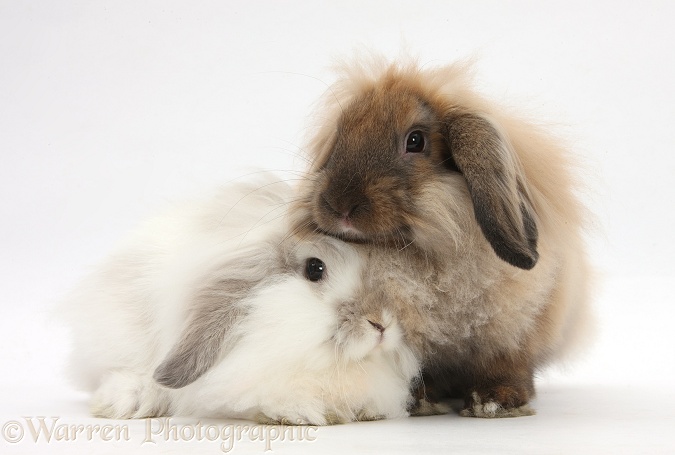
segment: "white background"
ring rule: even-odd
[[[456,453],[665,453],[675,451],[675,377],[672,282],[675,277],[675,214],[675,6],[672,2],[576,1],[555,2],[441,1],[240,2],[228,1],[91,1],[27,2],[0,0],[0,369],[0,425],[26,416],[58,416],[69,424],[90,424],[84,396],[73,391],[61,376],[67,348],[63,332],[48,313],[58,299],[137,222],[164,205],[224,183],[254,167],[279,170],[304,168],[299,153],[313,103],[333,80],[329,67],[333,60],[367,47],[395,58],[403,47],[429,66],[477,56],[478,87],[491,96],[520,106],[553,126],[583,158],[592,190],[587,201],[598,217],[589,247],[601,278],[595,298],[600,328],[594,348],[578,364],[541,376],[536,417],[497,421],[462,419],[456,415],[321,428],[314,442],[277,443],[274,452],[417,451]],[[143,444],[142,422],[134,422],[131,441],[32,441],[28,434],[16,445],[0,434],[0,453],[137,450],[141,453],[200,451],[219,454],[217,442]],[[241,440],[234,452],[263,453],[264,444]]]

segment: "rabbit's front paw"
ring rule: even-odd
[[[126,419],[165,416],[169,408],[168,398],[165,392],[155,383],[151,377],[144,377],[128,371],[113,371],[108,374],[94,394],[90,403],[90,409],[92,414],[97,417],[116,419]]]
[[[325,415],[320,418],[310,418],[298,415],[275,415],[271,417],[261,411],[255,417],[255,421],[260,424],[267,425],[281,425],[288,426],[311,425],[317,425],[321,426],[325,425],[329,425],[342,422],[332,422],[329,420],[330,416]]]
[[[343,416],[333,411],[326,411],[320,415],[313,413],[306,413],[312,417],[302,415],[286,413],[286,415],[271,417],[262,412],[256,415],[255,419],[259,424],[274,425],[317,425],[319,426],[343,424],[352,421],[368,421],[381,420],[387,417],[364,410],[350,417]]]
[[[415,403],[410,410],[410,416],[427,416],[447,414],[452,410],[449,404],[445,402],[437,402],[431,401],[425,398],[418,398]]]
[[[322,407],[316,407],[308,406],[303,409],[295,408],[288,406],[281,410],[278,408],[273,410],[269,409],[260,412],[255,416],[255,420],[259,423],[269,425],[314,425],[319,426],[332,425],[345,423],[349,420],[337,413],[326,409]]]
[[[530,407],[528,403],[515,402],[509,399],[499,399],[491,394],[480,394],[474,390],[465,407],[460,413],[462,417],[497,418],[530,416],[535,414],[535,410]]]

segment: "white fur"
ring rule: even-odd
[[[364,333],[341,333],[337,310],[357,303],[352,300],[361,282],[362,257],[356,249],[329,237],[292,238],[284,213],[291,191],[285,183],[275,183],[271,175],[252,185],[235,184],[225,188],[212,199],[184,205],[146,223],[68,298],[61,310],[73,331],[74,345],[69,373],[81,388],[92,391],[91,413],[107,418],[138,418],[170,414],[206,417],[236,417],[293,423],[324,424],[364,419],[404,417],[410,404],[410,383],[418,373],[419,363],[411,349],[405,344],[393,314],[381,316],[390,325],[383,336],[364,319]],[[285,242],[293,242],[291,252],[295,259],[319,257],[327,264],[326,278],[317,283],[305,279],[301,271],[280,273],[253,289],[241,302],[229,302],[249,312],[233,329],[235,341],[203,376],[180,390],[160,386],[151,376],[176,343],[192,311],[191,304],[205,277],[215,272],[226,276],[229,269],[217,270],[229,259],[259,247],[269,261],[266,248],[283,248]],[[243,271],[232,268],[233,276]]]

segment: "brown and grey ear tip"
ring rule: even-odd
[[[537,250],[537,228],[529,214],[523,211],[524,221],[523,230],[513,229],[507,229],[508,224],[502,223],[498,223],[489,211],[481,210],[476,210],[476,219],[480,227],[483,234],[499,258],[516,267],[526,270],[531,270],[536,264],[539,258],[539,254]]]
[[[531,270],[537,264],[539,256],[538,252],[534,249],[523,251],[516,250],[504,245],[493,245],[493,248],[497,254],[501,259],[514,266],[524,270]]]
[[[538,231],[537,224],[531,211],[527,209],[524,203],[521,203],[520,208],[522,219],[522,228],[512,230],[502,227],[497,236],[500,240],[494,241],[494,237],[490,242],[499,256],[507,262],[516,267],[526,270],[531,270],[538,263],[539,255],[537,248],[538,238]]]
[[[481,224],[482,231],[488,241],[499,258],[516,267],[526,270],[531,270],[536,264],[539,258],[539,254],[537,250],[536,237],[529,237],[516,240],[512,238],[506,238],[505,234],[502,230],[486,228],[485,225]]]

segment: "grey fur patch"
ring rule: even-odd
[[[171,388],[181,388],[193,382],[208,370],[216,361],[219,356],[226,337],[236,325],[246,314],[246,310],[235,304],[250,293],[254,283],[241,280],[220,280],[202,291],[196,298],[195,307],[192,317],[183,332],[180,340],[174,347],[162,363],[155,371],[153,377],[158,383]]]
[[[264,285],[266,280],[283,272],[278,253],[278,247],[263,244],[243,251],[236,257],[219,267],[207,282],[196,294],[190,310],[189,318],[179,340],[153,374],[153,378],[160,384],[170,388],[181,388],[195,381],[214,365],[219,358],[236,343],[237,336],[236,325],[247,315],[247,308],[240,303],[255,292],[255,286]]]

